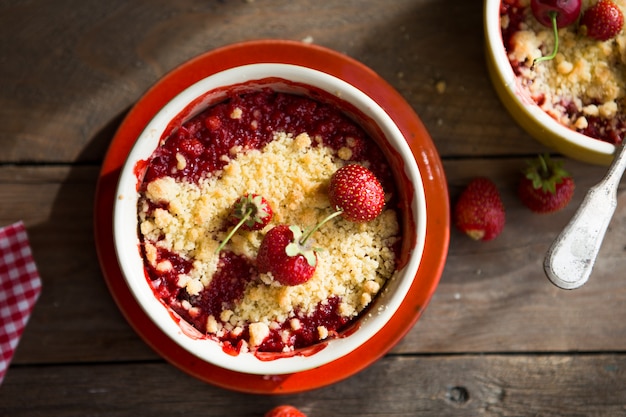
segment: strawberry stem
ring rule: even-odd
[[[318,223],[312,228],[305,233],[303,235],[299,242],[302,245],[306,244],[305,243],[315,231],[316,231],[323,225],[332,219],[342,214],[344,210],[337,210],[325,218],[325,219]]]
[[[539,62],[544,61],[551,60],[555,58],[557,54],[559,45],[559,40],[557,22],[557,15],[558,15],[556,11],[552,11],[549,13],[551,19],[554,36],[554,47],[553,51],[550,55],[541,57],[534,59],[530,69],[534,69],[535,64]]]
[[[252,214],[254,210],[253,208],[249,208],[242,217],[240,221],[235,225],[226,237],[220,244],[217,249],[216,248],[215,254],[219,253],[240,227],[245,223]]]
[[[528,165],[524,172],[525,177],[531,181],[533,188],[539,190],[553,194],[556,192],[556,185],[561,183],[563,179],[571,175],[562,167],[562,162],[554,162],[547,153],[543,155],[539,155],[535,160],[528,161]]]
[[[317,259],[315,253],[318,249],[311,249],[305,246],[304,243],[310,234],[307,234],[306,239],[301,239],[303,232],[301,228],[293,225],[288,228],[292,232],[294,241],[288,244],[285,248],[285,252],[288,256],[293,257],[301,255],[305,258],[308,264],[312,267],[316,267]]]
[[[545,156],[540,155],[538,159],[540,161],[541,177],[546,178],[547,178],[550,172],[547,164],[546,159],[549,159],[549,155],[545,153]]]

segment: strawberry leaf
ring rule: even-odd
[[[266,201],[261,195],[253,194],[247,194],[243,196],[235,203],[232,214],[235,219],[245,219],[244,224],[249,228],[255,228],[257,224],[262,225],[264,224],[267,217],[272,215],[272,211]]]
[[[293,241],[295,242],[299,242],[300,238],[302,237],[303,233],[300,227],[294,225],[290,225],[292,226],[289,226],[289,230],[292,232],[293,236]]]
[[[528,161],[528,165],[524,172],[525,177],[531,181],[534,189],[553,194],[556,192],[556,186],[562,182],[563,182],[564,178],[571,176],[562,166],[562,162],[553,161],[548,154],[540,155],[535,159],[531,161]]]
[[[303,237],[303,232],[301,228],[292,224],[289,228],[293,235],[293,240],[285,248],[285,253],[291,257],[295,257],[301,255],[305,258],[308,264],[312,267],[316,266],[317,259],[315,253],[315,249],[311,249],[308,245],[305,246],[301,240],[302,235]]]
[[[288,244],[285,248],[285,252],[288,256],[293,257],[294,257],[300,254],[300,248],[298,244],[294,242]]]
[[[242,196],[234,203],[231,214],[230,219],[235,225],[228,234],[224,240],[220,243],[215,252],[216,254],[220,252],[228,242],[240,228],[247,230],[259,230],[266,226],[271,220],[273,215],[273,211],[266,200],[262,196],[254,194],[247,194]]]
[[[302,254],[305,258],[310,266],[316,266],[317,258],[315,254],[313,249],[308,249],[310,250],[305,250]]]

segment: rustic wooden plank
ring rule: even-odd
[[[21,220],[25,223],[36,263],[43,282],[43,289],[18,350],[16,361],[23,355],[27,361],[86,361],[102,359],[102,354],[121,354],[120,358],[150,357],[152,353],[129,328],[112,299],[104,282],[97,259],[93,235],[93,208],[98,167],[94,166],[77,167],[59,166],[36,167],[32,166],[0,167],[0,225],[6,225]]]
[[[259,38],[306,39],[347,54],[368,65],[399,90],[422,118],[443,155],[503,155],[535,152],[543,148],[517,127],[496,97],[486,73],[483,56],[482,3],[459,0],[443,2],[435,0],[381,2],[377,0],[300,0],[213,1],[191,0],[177,2],[119,1],[51,2],[36,0],[28,2],[5,1],[0,4],[0,101],[0,162],[29,161],[100,161],[112,135],[127,111],[149,87],[170,70],[198,54],[230,43]],[[435,86],[439,81],[447,85],[444,93],[438,93]]]
[[[626,269],[625,245],[623,237],[626,233],[626,194],[621,189],[618,210],[609,231],[596,268],[588,284],[579,290],[568,292],[553,287],[544,276],[541,267],[543,256],[552,240],[572,215],[585,190],[602,176],[605,169],[568,161],[567,165],[578,180],[578,189],[573,203],[561,213],[543,216],[533,214],[521,206],[513,191],[521,159],[491,160],[445,160],[445,167],[453,201],[469,178],[466,172],[493,177],[500,187],[508,213],[508,223],[502,235],[492,242],[473,242],[453,229],[448,261],[439,287],[420,321],[396,348],[395,353],[436,352],[457,352],[620,351],[626,349],[626,323],[623,306],[626,301],[626,291],[619,271]],[[108,292],[98,265],[93,239],[92,208],[98,168],[94,166],[0,166],[0,221],[2,225],[25,220],[44,285],[43,292],[17,351],[15,364],[149,359],[157,357],[135,334],[122,317]]]
[[[626,269],[626,193],[620,188],[618,209],[590,281],[580,290],[568,292],[553,287],[543,275],[542,262],[547,247],[573,214],[586,189],[600,179],[605,169],[567,161],[579,185],[574,201],[564,212],[545,216],[535,215],[520,206],[514,192],[522,157],[546,150],[515,125],[494,94],[483,62],[482,3],[457,0],[398,0],[390,3],[373,0],[264,0],[155,2],[143,0],[73,1],[1,1],[0,7],[0,227],[21,219],[26,223],[44,287],[0,393],[0,416],[242,415],[259,417],[274,404],[292,402],[313,417],[326,415],[401,416],[417,415],[450,416],[597,416],[626,414],[626,349],[625,290],[622,271]],[[495,242],[474,242],[452,229],[449,255],[441,283],[422,318],[390,354],[361,373],[332,386],[306,393],[274,398],[233,393],[200,382],[161,360],[132,330],[109,295],[97,261],[93,233],[93,203],[99,163],[124,115],[146,89],[174,67],[201,53],[232,42],[261,38],[304,39],[343,52],[365,63],[396,87],[421,117],[442,154],[453,202],[472,176],[485,175],[497,181],[507,208],[507,228]]]
[[[328,416],[456,416],[571,416],[617,416],[626,413],[626,397],[622,389],[626,384],[626,357],[622,354],[600,355],[523,355],[397,356],[386,357],[359,374],[331,386],[304,393],[277,397],[241,394],[213,387],[196,380],[165,363],[155,363],[17,367],[10,370],[0,391],[0,415],[12,416],[67,417],[72,416],[125,416],[184,415],[261,417],[265,411],[278,404],[293,404],[306,412],[309,417]]]
[[[523,207],[514,194],[523,160],[480,160],[444,161],[452,202],[472,176],[488,176],[498,184],[507,212],[507,223],[503,232],[496,240],[489,242],[474,242],[452,228],[450,250],[441,282],[423,318],[396,349],[401,352],[420,351],[447,352],[520,351],[622,350],[624,346],[620,340],[626,335],[622,305],[626,302],[626,294],[621,271],[626,270],[626,203],[625,182],[621,185],[617,210],[608,231],[590,280],[584,287],[573,291],[565,291],[552,286],[543,273],[543,258],[553,240],[572,217],[587,190],[604,175],[605,169],[566,160],[566,166],[577,181],[577,189],[570,205],[561,212],[545,215],[535,214]]]

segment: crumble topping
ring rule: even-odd
[[[140,228],[146,261],[157,271],[169,271],[176,274],[176,285],[185,291],[188,297],[173,302],[193,317],[203,313],[192,301],[210,287],[221,261],[215,250],[228,233],[227,221],[233,202],[244,193],[262,194],[271,204],[275,219],[262,231],[238,231],[220,253],[226,252],[251,260],[255,258],[263,236],[274,224],[284,223],[310,227],[332,212],[327,195],[327,189],[331,175],[349,159],[349,149],[344,147],[336,151],[326,146],[316,146],[320,141],[304,133],[295,136],[279,131],[269,143],[260,149],[243,150],[240,146],[231,148],[228,163],[218,172],[194,182],[163,176],[149,182],[140,198],[139,209]],[[256,349],[274,332],[280,335],[285,350],[292,349],[289,333],[303,330],[302,318],[314,314],[316,310],[338,299],[337,312],[350,321],[366,308],[396,270],[394,246],[400,239],[400,230],[395,210],[386,208],[379,217],[368,223],[353,223],[337,216],[314,234],[314,246],[322,249],[318,254],[318,264],[313,278],[299,286],[284,286],[274,281],[270,275],[257,273],[251,265],[247,273],[252,277],[244,288],[242,297],[231,307],[223,309],[218,316],[208,315],[201,331],[217,337],[241,337],[246,331],[250,334],[245,341],[249,349]],[[168,251],[191,263],[190,270],[178,271],[170,260],[159,258],[159,250]],[[321,323],[314,328],[320,341],[333,333]],[[187,166],[186,161],[176,154],[177,166]],[[241,118],[240,109],[230,117]]]
[[[552,52],[554,47],[554,37],[552,29],[542,25],[534,18],[530,9],[530,0],[509,1],[503,0],[503,5],[509,6],[501,18],[501,22],[507,54],[517,76],[533,100],[545,111],[560,123],[589,136],[613,143],[621,142],[626,131],[624,120],[624,107],[626,103],[626,35],[623,30],[616,38],[603,42],[594,40],[579,33],[576,24],[559,29],[559,47],[555,59],[538,63],[533,66],[533,60]],[[612,0],[622,11],[626,14],[626,0]],[[594,4],[596,0],[582,0],[582,11]]]

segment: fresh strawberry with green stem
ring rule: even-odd
[[[329,200],[334,211],[313,227],[304,232],[298,226],[280,225],[275,227],[266,234],[262,242],[257,255],[257,266],[260,272],[265,273],[270,272],[275,280],[285,285],[297,285],[308,281],[314,274],[317,261],[316,249],[311,248],[309,238],[323,225],[334,217],[341,216],[350,221],[360,223],[370,221],[379,216],[384,207],[384,189],[373,172],[363,166],[356,164],[350,164],[344,166],[336,171],[331,178],[329,189]]]
[[[367,222],[373,220],[382,212],[385,203],[383,187],[373,172],[364,166],[356,164],[349,164],[338,169],[331,178],[329,190],[329,197],[332,207],[336,210],[340,212],[343,217],[352,222]]]
[[[579,16],[582,6],[581,0],[531,0],[531,10],[534,17],[543,25],[551,29],[555,24],[557,28],[562,28],[575,23]]]
[[[454,220],[457,228],[475,240],[487,241],[496,238],[503,230],[505,223],[505,210],[498,190],[495,184],[489,179],[483,177],[479,177],[474,179],[468,184],[459,197],[455,205],[454,212]]]
[[[268,411],[263,417],[308,417],[304,413],[295,407],[290,405],[279,405]]]
[[[593,39],[600,41],[605,41],[616,37],[622,30],[624,22],[623,14],[620,8],[611,0],[600,0],[594,5],[585,10],[580,21],[580,28],[582,33]]]
[[[273,279],[284,285],[292,286],[305,283],[313,276],[317,263],[317,256],[314,249],[307,245],[310,233],[304,234],[298,226],[282,224],[274,227],[267,232],[262,241],[257,254],[257,267],[260,273],[271,273]]]
[[[263,229],[271,220],[273,216],[273,211],[267,200],[262,196],[252,193],[248,193],[239,198],[233,205],[229,219],[234,226],[225,239],[221,242],[216,251],[219,252],[239,229],[249,230],[250,231]]]
[[[552,28],[554,35],[554,47],[553,52],[549,55],[538,58],[533,61],[532,66],[539,62],[554,59],[558,52],[559,42],[558,29],[571,25],[579,18],[582,6],[582,0],[531,0],[531,10],[533,15],[539,23],[547,27]]]
[[[535,159],[528,162],[528,166],[523,172],[523,176],[518,186],[518,195],[523,204],[534,212],[541,213],[551,213],[562,209],[568,205],[574,193],[575,187],[575,183],[572,177],[562,166],[562,162],[552,161],[548,154],[539,156]]]
[[[230,217],[230,221],[235,225],[241,222],[241,228],[247,230],[262,230],[271,220],[273,215],[273,211],[267,200],[263,197],[261,195],[249,193],[239,198],[234,205]]]

